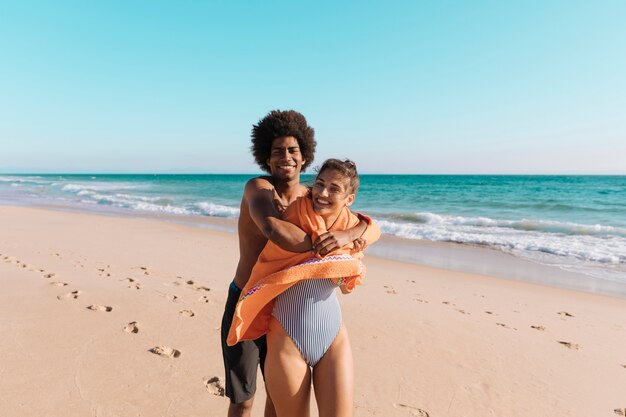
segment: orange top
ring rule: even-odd
[[[336,279],[343,289],[350,292],[361,282],[365,274],[365,268],[360,261],[363,256],[362,251],[355,251],[351,245],[336,250],[322,258],[313,257],[310,252],[298,253],[286,251],[269,240],[260,255],[252,271],[249,281],[243,289],[236,307],[232,323],[226,343],[231,346],[243,340],[254,340],[267,332],[275,298],[280,294],[300,281],[313,278]],[[311,236],[312,241],[322,234],[327,232],[324,220],[313,210],[311,198],[300,197],[288,207],[282,218],[298,226]],[[359,224],[359,218],[346,207],[342,211],[336,221],[328,231],[346,230]],[[363,216],[370,223],[362,237],[368,245],[380,238],[380,229],[370,218]]]

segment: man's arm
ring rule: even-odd
[[[316,240],[313,245],[313,250],[315,254],[323,256],[331,252],[336,249],[343,247],[358,239],[362,239],[367,244],[372,243],[378,239],[381,233],[376,222],[373,222],[370,218],[359,213],[355,213],[359,218],[359,223],[352,228],[344,231],[340,231],[328,232],[321,235]]]
[[[300,253],[312,250],[312,243],[310,237],[301,229],[293,224],[280,219],[280,215],[274,203],[274,190],[272,185],[268,181],[261,178],[256,178],[251,180],[246,184],[244,192],[244,199],[248,205],[251,218],[266,237],[281,248],[292,252],[296,252]]]

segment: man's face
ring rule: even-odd
[[[267,163],[270,168],[271,175],[276,178],[282,180],[287,181],[299,178],[302,166],[305,162],[302,156],[297,139],[291,135],[274,139],[271,150],[270,156]]]

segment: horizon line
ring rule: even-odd
[[[251,173],[205,172],[26,172],[22,173],[0,172],[0,175],[25,175],[23,176],[35,175],[134,175],[228,175],[265,176],[270,174],[260,172]],[[361,176],[366,175],[381,175],[396,176],[400,175],[411,176],[626,176],[626,172],[622,173],[386,173],[367,172],[358,174]],[[300,175],[315,175],[315,173],[310,173],[304,172]]]

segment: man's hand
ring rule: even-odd
[[[327,232],[319,236],[313,244],[313,253],[317,256],[324,256],[337,249],[347,245],[353,241],[352,234],[350,230],[342,231]]]

